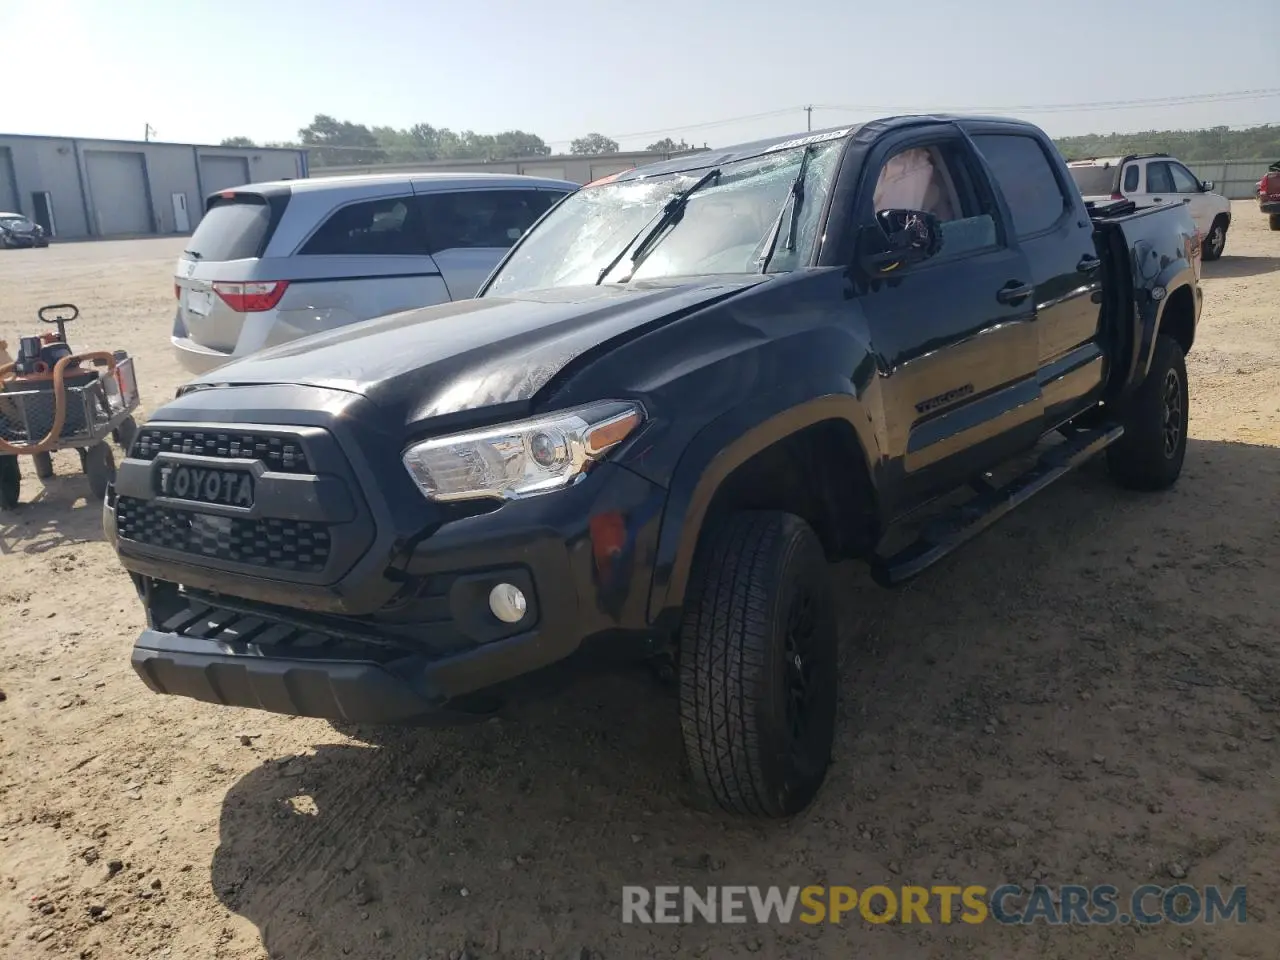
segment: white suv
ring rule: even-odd
[[[1182,163],[1166,154],[1146,154],[1119,157],[1077,160],[1068,162],[1069,171],[1087,202],[1114,199],[1132,200],[1139,209],[1169,203],[1186,202],[1202,240],[1202,258],[1207,261],[1216,260],[1222,255],[1231,218],[1231,203],[1226,197],[1212,191],[1213,181],[1200,181]]]

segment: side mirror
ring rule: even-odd
[[[1201,184],[1202,190],[1205,192],[1211,192],[1214,188],[1214,181],[1210,180],[1204,180]]]
[[[873,275],[916,264],[937,255],[943,243],[940,220],[931,213],[908,209],[885,209],[876,214],[877,226],[865,228],[861,240],[860,260],[864,268]]]

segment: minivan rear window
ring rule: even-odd
[[[1114,166],[1093,165],[1069,166],[1070,174],[1083,196],[1110,196],[1115,192],[1118,184],[1118,168]]]
[[[256,258],[260,256],[265,248],[271,224],[271,208],[262,196],[240,194],[233,198],[218,198],[200,221],[184,252],[185,258],[206,261],[224,261]]]

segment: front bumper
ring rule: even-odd
[[[4,234],[0,236],[0,245],[12,248],[30,248],[44,245],[34,235],[26,234]]]
[[[622,657],[643,656],[661,644],[647,624],[647,606],[665,489],[615,464],[603,463],[572,488],[528,500],[443,512],[420,495],[396,459],[379,471],[369,467],[387,458],[356,453],[347,469],[315,428],[295,428],[307,443],[308,467],[324,482],[342,479],[352,496],[344,500],[319,490],[307,496],[317,503],[356,505],[349,537],[332,525],[328,561],[311,571],[248,567],[244,553],[231,563],[217,544],[206,558],[122,536],[122,523],[137,535],[136,512],[150,474],[169,453],[148,464],[136,442],[104,504],[104,528],[145,603],[148,625],[135,644],[132,666],[151,690],[220,704],[357,722],[390,722],[449,712],[472,697],[590,652]],[[525,618],[514,625],[500,622],[488,608],[489,591],[498,583],[514,583],[529,600]],[[269,473],[259,480],[259,505],[280,502],[285,490],[300,518],[304,507],[292,489],[311,482]],[[362,445],[377,445],[377,438],[357,427]],[[151,506],[173,510],[157,497]]]

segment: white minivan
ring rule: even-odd
[[[580,187],[574,182],[511,174],[465,173],[422,173],[323,177],[252,184],[221,191],[207,198],[205,213],[177,262],[174,291],[177,302],[171,341],[180,362],[190,372],[201,373],[238,357],[294,339],[374,317],[473,296],[511,245],[553,205]]]
[[[1216,260],[1222,255],[1231,218],[1231,201],[1224,196],[1213,191],[1213,181],[1201,181],[1181,162],[1166,154],[1145,154],[1120,157],[1075,160],[1067,162],[1070,173],[1087,202],[1111,199],[1128,199],[1140,208],[1170,203],[1186,202],[1202,240],[1202,260]]]

